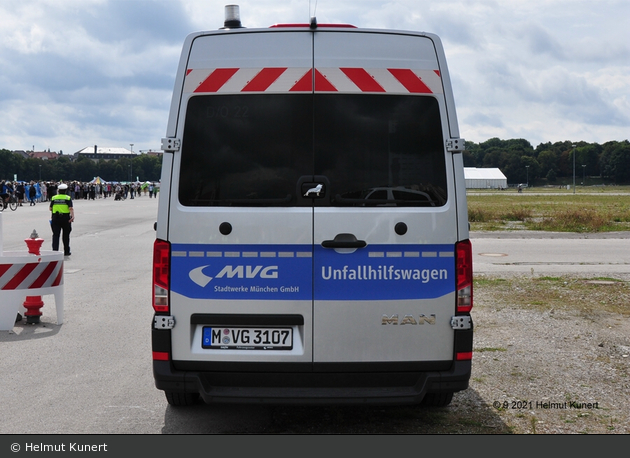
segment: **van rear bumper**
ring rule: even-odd
[[[318,371],[317,365],[309,365],[311,371],[304,371],[304,365],[293,372],[288,368],[278,372],[177,370],[170,361],[153,361],[153,368],[156,387],[163,391],[186,393],[198,393],[206,403],[328,404],[379,404],[384,405],[419,404],[427,393],[447,393],[468,389],[471,372],[471,361],[450,361],[430,363],[435,366],[445,367],[445,370],[411,371],[379,371],[376,366],[370,372],[358,371],[345,371]]]

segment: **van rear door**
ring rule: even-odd
[[[181,361],[278,362],[306,363],[309,370],[312,359],[312,208],[297,206],[298,183],[303,176],[312,174],[313,160],[312,137],[312,34],[287,31],[251,32],[204,34],[194,38],[188,59],[180,106],[177,135],[181,140],[181,158],[174,161],[173,172],[179,187],[171,196],[168,233],[171,244],[171,312],[178,324],[172,329],[172,357],[176,368],[183,368]]]
[[[314,256],[313,361],[322,369],[338,367],[333,363],[359,363],[451,361],[453,357],[453,331],[449,324],[455,308],[455,268],[454,247],[457,236],[456,204],[452,164],[445,150],[445,134],[448,128],[440,70],[433,42],[425,37],[391,33],[332,32],[314,34],[315,93],[314,98],[314,185],[322,184],[326,194],[314,197]]]

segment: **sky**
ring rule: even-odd
[[[160,139],[165,136],[173,85],[183,42],[188,33],[222,28],[225,4],[239,4],[242,26],[263,29],[275,23],[305,23],[315,14],[319,23],[348,23],[364,28],[396,29],[437,33],[443,42],[453,85],[461,138],[478,143],[497,137],[502,139],[525,138],[535,147],[541,143],[563,141],[607,142],[630,139],[630,0],[442,0],[438,1],[410,0],[389,1],[371,0],[0,0],[0,149],[73,153],[90,146],[121,147],[140,152],[160,149]]]

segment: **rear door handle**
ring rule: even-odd
[[[359,240],[352,234],[338,234],[334,240],[326,240],[321,243],[321,246],[325,248],[337,249],[338,248],[363,248],[368,245],[364,240]]]
[[[332,240],[326,240],[321,243],[321,246],[325,248],[362,248],[368,245],[365,241],[358,240],[353,242],[350,241],[346,242],[340,242]]]

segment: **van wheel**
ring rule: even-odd
[[[420,404],[425,407],[443,407],[447,406],[451,403],[453,396],[453,392],[446,393],[427,393]]]
[[[175,406],[189,406],[193,405],[197,403],[199,397],[199,393],[190,393],[174,392],[166,391],[165,394],[167,400],[170,405]]]

